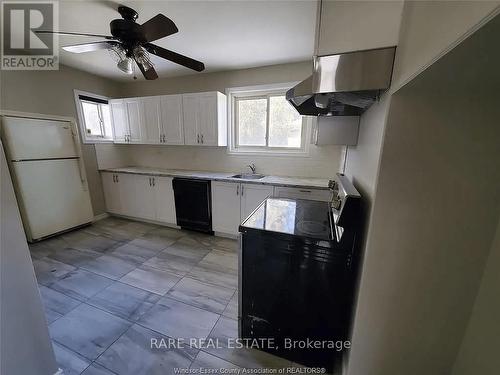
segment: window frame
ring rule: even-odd
[[[109,102],[110,98],[100,95],[88,92],[75,89],[74,92],[74,98],[77,111],[78,123],[82,140],[82,143],[86,144],[107,143],[113,143],[114,139],[113,128],[112,124],[110,124],[111,133],[108,138],[105,130],[103,122],[101,122],[101,127],[103,132],[106,136],[88,136],[84,113],[82,103],[84,100],[80,99],[80,96],[86,96],[84,97],[94,98],[101,101],[107,101],[111,118],[111,110]],[[98,112],[101,119],[102,119],[102,109],[100,105],[98,105]],[[93,102],[90,100],[88,100],[89,103],[104,104],[104,103]]]
[[[229,154],[248,155],[291,156],[309,156],[311,138],[312,118],[308,116],[302,116],[301,146],[299,148],[281,147],[273,147],[269,146],[269,122],[270,110],[269,112],[270,97],[275,96],[283,96],[289,88],[292,87],[299,82],[290,82],[281,84],[252,86],[244,87],[238,87],[226,89],[226,93],[228,102],[228,145],[227,149]],[[239,140],[238,134],[238,119],[237,104],[238,100],[253,99],[267,99],[266,124],[266,146],[242,146],[238,144]]]

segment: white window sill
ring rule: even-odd
[[[112,143],[114,142],[113,139],[84,139],[83,142],[84,144],[88,144],[105,143]]]
[[[274,157],[309,157],[310,153],[308,149],[304,150],[303,149],[294,151],[280,150],[254,150],[250,149],[246,150],[238,149],[232,149],[228,148],[226,153],[230,155],[251,156],[262,156],[267,157],[265,156]]]

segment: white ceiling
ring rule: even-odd
[[[125,1],[120,3],[133,8],[139,13],[138,23],[143,23],[158,13],[162,13],[174,21],[179,29],[178,33],[154,42],[161,46],[204,62],[206,67],[205,72],[221,71],[309,60],[313,53],[316,12],[316,0],[294,1],[227,1]],[[110,35],[109,21],[121,17],[115,9],[117,5],[110,1],[60,1],[59,10],[60,14],[59,31],[66,31]],[[126,75],[116,68],[115,62],[108,51],[98,51],[81,54],[73,54],[60,49],[60,63],[117,80],[132,80],[131,76]],[[160,78],[196,73],[191,70],[153,56],[153,61]],[[59,41],[60,46],[94,41],[99,39],[87,37],[60,36]]]

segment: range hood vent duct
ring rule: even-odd
[[[314,57],[313,75],[286,92],[286,98],[297,110],[301,115],[318,116],[359,116],[372,104],[379,98],[380,94],[387,90],[390,86],[396,47],[376,49],[324,56]]]

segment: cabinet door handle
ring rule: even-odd
[[[151,177],[148,178],[149,182],[149,186],[151,186]]]
[[[152,186],[155,186],[155,179],[153,176],[152,181]]]
[[[236,194],[239,195],[239,185],[237,185],[237,189]]]
[[[299,192],[306,193],[310,193],[313,191],[309,190],[299,190]]]
[[[200,141],[200,136],[198,133],[197,138],[197,142],[199,145]]]
[[[203,134],[201,134],[201,143],[203,144],[204,143],[203,138]]]
[[[241,196],[245,195],[244,194],[244,185],[241,185]]]
[[[120,176],[116,175],[116,180],[117,184],[119,181],[119,177]]]
[[[116,182],[114,173],[112,176],[112,177],[114,184]]]

